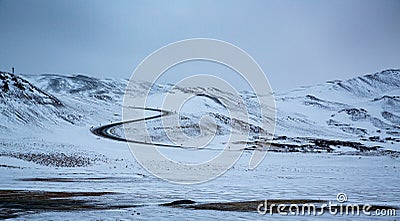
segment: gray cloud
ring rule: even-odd
[[[102,77],[129,78],[136,65],[149,54],[160,47],[175,41],[195,37],[206,37],[224,40],[234,44],[247,51],[261,66],[267,74],[273,89],[280,91],[303,85],[313,84],[333,79],[343,79],[387,68],[400,68],[400,13],[400,2],[395,0],[337,1],[171,1],[69,1],[65,0],[55,1],[49,0],[23,1],[1,0],[0,5],[0,69],[6,70],[15,65],[17,72],[30,73],[56,72],[61,73],[81,73]]]

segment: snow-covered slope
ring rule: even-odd
[[[315,137],[329,139],[337,139],[354,141],[396,149],[400,140],[400,126],[399,122],[400,110],[400,70],[387,70],[377,73],[363,76],[343,81],[330,81],[324,84],[309,87],[305,87],[285,93],[276,95],[278,111],[277,133],[280,135],[295,137]]]
[[[32,81],[37,86],[50,93],[56,94],[59,96],[64,96],[68,97],[84,99],[96,102],[100,101],[113,102],[119,102],[124,94],[125,88],[127,81],[125,80],[99,79],[92,77],[81,75],[64,76],[56,74],[46,74],[42,75],[23,75]]]
[[[63,76],[55,74],[35,75],[25,75],[19,76],[6,72],[0,72],[0,104],[1,108],[0,121],[0,130],[4,132],[10,132],[10,133],[30,131],[51,130],[53,126],[58,127],[64,127],[70,125],[84,126],[85,127],[97,125],[102,122],[120,119],[121,108],[121,104],[127,80],[99,79],[81,75]]]
[[[269,149],[280,151],[320,151],[367,150],[399,150],[400,134],[400,70],[386,70],[381,72],[367,75],[343,81],[338,80],[281,93],[275,95],[277,110],[275,138],[271,141],[261,138],[267,133],[260,126],[259,106],[253,92],[244,92],[240,95],[244,100],[242,105],[238,100],[238,96],[213,88],[196,87],[192,88],[181,88],[168,85],[154,85],[148,97],[148,107],[161,107],[163,97],[167,94],[180,95],[194,95],[180,110],[167,110],[172,113],[178,112],[179,124],[166,127],[160,119],[147,121],[146,126],[150,134],[151,142],[169,143],[171,133],[176,141],[183,142],[187,137],[200,138],[201,130],[199,123],[205,115],[210,120],[201,122],[207,127],[216,129],[216,135],[222,137],[234,133],[246,133],[250,130],[250,140],[247,144],[249,149],[258,148],[263,149],[272,144]],[[55,74],[39,75],[23,75],[24,78],[1,71],[0,79],[1,115],[0,129],[4,131],[24,126],[34,128],[52,124],[60,126],[75,124],[89,128],[98,125],[121,120],[122,100],[128,80],[99,79],[82,75],[64,76]],[[144,82],[136,82],[135,87],[128,93],[138,99],[144,99],[151,84]],[[236,108],[239,116],[244,104],[250,113],[249,121],[240,118],[230,119],[226,107]],[[145,131],[140,127],[134,127],[137,140],[143,139]],[[124,137],[122,127],[115,127],[111,132],[117,136]],[[272,116],[263,116],[268,118],[272,122]],[[182,131],[185,136],[180,133],[175,131]]]
[[[80,114],[71,113],[70,109],[61,101],[56,97],[45,91],[35,86],[25,79],[10,73],[4,72],[0,72],[0,105],[1,109],[0,120],[0,128],[4,129],[11,128],[18,129],[18,127],[30,126],[35,127],[43,127],[47,124],[66,123],[73,124],[79,122]]]
[[[259,127],[260,118],[255,95],[250,92],[243,92],[241,96],[250,113],[250,122],[242,119],[231,119],[224,107],[235,107],[239,110],[239,103],[234,95],[222,92],[213,88],[174,88],[169,92],[175,95],[188,93],[194,95],[183,107],[179,113],[180,117],[180,124],[165,126],[160,118],[150,121],[146,125],[151,137],[148,142],[167,143],[171,137],[179,143],[184,143],[186,136],[175,137],[176,132],[181,130],[190,137],[198,137],[200,133],[199,121],[204,116],[210,117],[214,120],[208,122],[210,128],[217,127],[216,135],[224,136],[230,133],[247,133],[250,129],[250,135],[248,145],[249,149],[267,149],[276,151],[339,152],[373,152],[377,154],[399,155],[391,150],[399,151],[400,135],[400,95],[400,70],[388,70],[377,73],[363,76],[343,81],[331,81],[315,86],[305,87],[288,92],[275,95],[277,110],[275,137],[273,141],[262,139],[266,132]],[[154,107],[159,107],[166,90],[159,90],[149,96],[150,104]],[[136,140],[140,140],[145,134],[144,126],[132,125]],[[118,136],[124,137],[122,127],[116,127],[112,132]]]
[[[126,86],[127,80],[104,79],[100,79],[88,76],[78,74],[74,75],[65,76],[57,74],[44,74],[42,75],[23,75],[23,77],[27,79],[39,88],[48,93],[51,93],[63,102],[64,106],[68,107],[71,112],[76,113],[81,117],[79,126],[94,126],[104,122],[108,122],[115,121],[120,119],[122,101]]]

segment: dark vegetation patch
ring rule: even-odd
[[[36,191],[10,190],[0,190],[0,219],[15,218],[24,215],[33,213],[65,211],[94,210],[120,209],[123,208],[136,207],[139,205],[112,205],[96,200],[96,197],[113,194],[113,192],[58,192]],[[73,197],[84,197],[88,199],[73,199]]]
[[[249,201],[236,202],[196,203],[190,200],[180,200],[169,203],[162,204],[159,206],[168,206],[172,207],[192,209],[199,210],[209,210],[226,211],[249,212],[257,212],[257,208],[261,204],[265,205],[265,200]],[[299,206],[299,211],[302,211],[304,206],[305,211],[309,210],[308,205],[315,205],[316,211],[324,210],[325,212],[329,212],[329,207],[322,207],[322,204],[328,204],[329,202],[325,200],[299,199],[271,199],[267,201],[269,205],[275,204],[276,206],[272,207],[272,211],[270,211],[271,207],[263,208],[263,210],[266,209],[267,213],[278,213],[278,205],[282,204],[287,205],[279,211],[289,213],[289,208],[291,204],[295,204]],[[378,209],[382,210],[383,209],[387,210],[398,209],[398,208],[390,206],[375,205],[371,205],[369,211],[372,212]],[[339,205],[335,206],[332,206],[332,209],[340,209]],[[181,203],[181,202],[189,201],[191,203]],[[362,207],[365,206],[360,204],[360,208],[364,208]],[[342,206],[346,206],[345,202]]]
[[[15,169],[22,169],[22,167],[16,166],[7,165],[3,164],[0,164],[0,168],[4,168]]]
[[[192,200],[177,200],[169,203],[159,204],[162,206],[173,206],[184,205],[195,204],[196,202]]]
[[[25,178],[19,179],[17,180],[24,181],[43,182],[87,182],[96,181],[107,180],[116,179],[113,177],[97,177],[79,178],[68,178],[63,177],[59,178]]]
[[[373,145],[369,146],[359,142],[351,141],[333,140],[317,138],[305,137],[295,137],[279,136],[270,141],[266,140],[244,141],[240,141],[235,143],[243,143],[247,145],[246,150],[266,150],[274,152],[318,152],[324,152],[333,153],[337,152],[340,148],[344,147],[348,147],[354,149],[354,151],[348,152],[340,152],[341,154],[348,153],[352,155],[356,154],[361,155],[374,155],[378,156],[385,155],[396,158],[400,156],[400,152],[392,150],[384,150],[381,146]],[[377,141],[381,142],[381,139],[377,139],[376,137],[371,137],[370,141]],[[385,141],[392,141],[396,142],[397,140],[391,138]]]
[[[92,157],[83,156],[77,153],[72,154],[58,153],[59,152],[53,153],[22,153],[16,152],[18,153],[0,153],[0,157],[2,156],[7,157],[11,157],[34,163],[45,166],[66,167],[82,167],[91,165],[95,162],[100,160],[105,161],[99,157],[95,157],[91,158]]]

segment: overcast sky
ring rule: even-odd
[[[345,79],[389,68],[400,68],[400,0],[362,0],[267,1],[203,1],[150,1],[48,0],[0,0],[0,70],[10,70],[13,65],[18,73],[46,73],[53,72],[65,74],[80,73],[100,77],[128,78],[140,61],[155,50],[169,43],[184,39],[201,37],[219,39],[232,43],[246,51],[257,61],[269,78],[272,88],[276,91],[282,91],[304,85],[314,84],[336,79]]]

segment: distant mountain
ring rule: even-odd
[[[33,85],[29,82],[19,76],[10,73],[4,72],[0,72],[0,94],[2,98],[2,102],[4,103],[8,101],[15,101],[28,102],[43,105],[62,106],[62,103],[56,97],[49,94]]]
[[[82,126],[90,124],[94,125],[106,119],[112,118],[115,113],[120,113],[120,104],[125,90],[126,80],[119,81],[113,80],[102,80],[82,75],[64,76],[54,74],[38,75],[23,75],[19,76],[6,72],[0,72],[0,105],[1,109],[0,116],[0,130],[7,130],[12,129],[18,132],[21,128],[34,127],[43,128],[48,128],[52,125],[59,125],[61,126],[65,124]]]
[[[384,146],[393,149],[399,149],[398,144],[400,136],[400,70],[386,70],[374,74],[370,74],[343,81],[337,80],[314,86],[300,88],[289,92],[276,95],[278,111],[277,133],[281,135],[296,137],[315,137],[327,139],[337,139],[361,142],[370,145]]]
[[[7,72],[0,72],[0,105],[1,109],[0,120],[1,128],[13,127],[14,124],[21,125],[33,125],[41,127],[45,126],[46,122],[58,123],[56,121],[65,121],[69,123],[75,123],[79,117],[69,114],[68,108],[58,98],[47,92],[35,86],[28,81],[21,77]]]
[[[36,85],[42,89],[50,93],[55,94],[59,96],[76,97],[88,99],[98,101],[106,101],[113,102],[120,101],[125,91],[127,80],[98,79],[97,78],[81,75],[64,76],[56,74],[46,74],[42,75],[23,75],[32,81]]]
[[[241,119],[231,119],[224,107],[237,107],[238,103],[234,95],[211,88],[174,88],[169,92],[175,95],[182,93],[190,94],[194,96],[181,108],[179,125],[167,126],[159,118],[146,123],[151,139],[147,142],[168,143],[171,137],[179,143],[184,143],[186,138],[181,136],[178,131],[182,130],[188,137],[197,137],[201,134],[198,123],[202,116],[208,116],[214,119],[208,122],[210,128],[217,127],[217,136],[224,136],[230,133],[245,133],[250,130],[250,139],[247,143],[250,148],[264,148],[272,143],[271,149],[277,151],[304,151],[309,152],[332,151],[373,151],[377,154],[382,154],[383,150],[399,150],[400,136],[400,81],[400,70],[388,70],[343,81],[336,80],[314,86],[304,87],[284,93],[275,95],[277,111],[275,137],[273,141],[263,140],[266,131],[259,127],[260,117],[255,95],[251,92],[243,92],[241,96],[250,113],[250,122],[246,123]],[[146,136],[146,130],[141,126],[132,125],[133,135],[139,140]],[[156,93],[152,93],[147,100],[160,100],[165,90],[160,90]],[[124,137],[123,127],[116,127],[111,131],[117,136]]]
[[[336,90],[343,90],[360,97],[372,97],[376,98],[377,94],[391,93],[393,91],[397,92],[400,88],[400,78],[399,70],[393,70],[387,70],[373,74],[369,74],[344,81],[338,81],[328,82],[333,86],[329,87]]]
[[[387,149],[399,150],[400,134],[400,70],[386,70],[380,72],[342,81],[336,80],[313,86],[303,87],[284,93],[275,94],[277,112],[275,137],[273,141],[262,140],[262,135],[266,133],[260,126],[259,104],[253,92],[243,92],[241,96],[250,113],[250,122],[246,122],[241,119],[230,119],[225,108],[232,107],[239,112],[237,97],[233,95],[215,88],[181,88],[170,85],[154,85],[148,97],[149,106],[156,107],[165,93],[178,94],[190,94],[194,97],[186,103],[179,114],[180,124],[173,127],[165,127],[159,118],[147,123],[153,142],[169,142],[165,131],[174,134],[178,130],[182,130],[188,136],[197,137],[200,133],[199,122],[205,115],[214,120],[205,122],[218,129],[217,136],[229,135],[231,126],[234,133],[245,133],[250,130],[251,139],[248,145],[254,148],[262,148],[271,142],[278,150],[301,151],[329,151],[348,148],[360,150],[364,148],[377,149],[383,147]],[[82,75],[63,76],[55,74],[18,76],[5,72],[0,72],[0,104],[1,108],[0,119],[0,130],[4,131],[10,128],[17,128],[23,125],[30,127],[44,127],[49,124],[61,126],[65,124],[85,126],[95,126],[101,123],[121,120],[122,101],[128,80],[99,79]],[[134,88],[128,94],[142,100],[151,84],[147,82],[136,82]],[[111,130],[117,135],[123,137],[122,127]],[[138,140],[145,131],[137,129]]]

